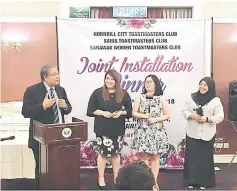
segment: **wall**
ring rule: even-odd
[[[112,1],[108,0],[85,0],[87,1],[69,0],[65,1],[61,0],[0,0],[0,18],[21,18],[25,17],[36,18],[52,18],[56,16],[62,16],[64,13],[64,9],[65,5],[72,4],[82,5],[87,6],[126,6],[144,6],[144,1],[130,0],[131,1],[123,0]],[[153,6],[172,7],[176,6],[183,7],[187,6],[190,7],[194,7],[194,10],[193,10],[195,17],[201,17],[200,0],[165,0],[167,1],[159,0],[150,0],[146,2],[145,6]]]
[[[39,72],[41,66],[48,63],[56,65],[57,58],[56,53],[56,42],[55,23],[15,23],[10,22],[6,23],[1,23],[1,33],[3,34],[7,31],[16,31],[27,36],[28,40],[23,43],[23,48],[20,53],[16,53],[15,57],[12,56],[11,52],[5,52],[2,44],[1,56],[2,70],[1,74],[2,80],[2,102],[17,100],[21,100],[26,87],[36,82],[40,81]],[[223,102],[226,116],[227,118],[228,110],[228,89],[229,81],[237,79],[236,73],[237,69],[237,35],[237,24],[219,23],[215,23],[214,26],[214,45],[213,43],[214,78],[216,82],[217,92]],[[222,137],[225,141],[230,143],[230,149],[224,149],[218,154],[234,153],[236,146],[236,133],[228,120],[218,126],[218,137]]]
[[[1,21],[0,24],[0,102],[1,104],[2,96],[2,84],[1,86],[2,82],[2,72],[1,67],[2,69],[1,56],[1,36],[2,38],[1,29]]]
[[[64,11],[63,8],[65,5],[70,4],[92,5],[98,5],[102,6],[107,5],[107,6],[114,5],[143,5],[143,1],[131,0],[130,1],[124,0],[117,0],[112,1],[108,0],[87,0],[87,1],[69,0],[65,1],[61,0],[0,0],[0,18],[21,18],[25,17],[32,18],[52,18],[56,16],[62,15]],[[194,6],[194,17],[204,17],[227,18],[237,18],[237,0],[165,0],[167,1],[159,0],[150,0],[146,2],[146,6]]]
[[[33,0],[29,1],[16,1],[10,0],[4,1],[0,0],[0,18],[48,18],[55,17],[59,12],[60,5],[60,1],[37,1]]]
[[[203,0],[203,4],[201,9],[202,11],[202,15],[205,17],[224,18],[237,18],[237,1],[235,0]]]
[[[82,1],[72,0],[68,0],[66,1],[62,1],[60,11],[60,16],[66,18],[64,17],[68,17],[68,11],[67,7],[70,5],[87,6],[85,7],[92,6],[137,6],[141,6],[168,7],[193,7],[193,16],[194,18],[198,18],[202,17],[201,12],[202,14],[201,7],[201,1],[199,0],[165,0],[167,1],[159,0],[151,0],[147,1],[144,5],[144,1],[130,0],[131,1],[123,0],[116,1],[106,0],[90,0]]]
[[[21,100],[26,86],[39,81],[39,72],[40,66],[47,63],[56,64],[56,46],[55,23],[9,23],[7,19],[7,22],[0,24],[0,30],[2,25],[2,32],[15,27],[22,32],[28,32],[30,39],[26,43],[21,53],[14,58],[8,54],[0,47],[0,62],[2,65],[0,68],[1,75],[0,84],[2,84],[2,88],[0,88],[0,101]],[[223,24],[214,23],[214,44],[213,48],[214,58],[214,77],[216,81],[217,91],[223,102],[226,116],[227,118],[228,110],[228,82],[236,78],[237,64],[237,42],[231,41],[234,35],[237,34],[236,24]],[[31,18],[35,21],[35,19],[50,18],[53,20],[55,15],[63,15],[67,13],[63,7],[76,1],[67,0],[62,3],[58,0],[45,1],[27,0],[22,1],[0,0],[0,18],[12,18],[12,22],[17,20],[13,18]],[[166,1],[156,0],[152,0],[148,2],[147,6],[155,5],[160,6],[173,6],[178,5],[195,6],[195,17],[199,17],[230,18],[237,18],[237,0],[172,0]],[[218,137],[223,137],[225,141],[230,142],[230,149],[224,149],[218,154],[232,154],[235,152],[237,143],[236,138],[236,133],[230,123],[225,120],[218,128]],[[102,2],[119,5],[128,5],[134,2],[136,6],[141,1],[128,1],[122,0],[118,1],[98,0],[83,1],[85,5],[106,5]],[[229,64],[225,68],[224,63]],[[25,80],[27,76],[30,80]],[[17,79],[14,81],[11,79]]]
[[[38,77],[38,73],[35,75],[39,68],[39,65],[45,64],[41,59],[43,53],[43,58],[49,58],[49,52],[41,53],[30,50],[30,48],[40,49],[47,50],[49,44],[48,44],[42,41],[44,40],[34,41],[34,38],[38,38],[37,35],[39,35],[41,31],[44,38],[53,40],[50,37],[55,34],[55,30],[53,29],[47,34],[48,29],[42,26],[37,33],[33,34],[32,27],[29,32],[31,37],[20,54],[19,53],[15,59],[11,57],[2,50],[2,59],[0,56],[2,63],[2,67],[0,67],[1,77],[3,79],[0,83],[0,102],[8,101],[12,99],[17,100],[21,99],[23,91],[22,89],[20,90],[21,85],[20,83],[24,79],[24,75],[18,72],[19,67],[23,67],[22,63],[26,64],[30,64],[29,68],[35,67],[32,71],[33,73],[28,75],[32,77],[32,80],[27,83],[31,84],[35,82]],[[46,19],[50,19],[54,21],[55,15],[64,16],[67,11],[66,5],[71,4],[78,3],[78,1],[72,0],[63,1],[59,0],[0,0],[0,22],[15,22],[19,21],[27,22],[31,18],[30,20],[36,22],[40,20]],[[165,1],[159,0],[151,0],[145,4],[148,6],[193,6],[194,8],[194,13],[195,17],[200,15],[199,4],[199,0],[169,0]],[[86,1],[80,1],[81,5],[91,5],[97,6],[112,5],[129,5],[143,5],[143,2],[134,0],[129,1],[125,0],[115,1],[104,0],[100,1],[96,0],[90,0]],[[19,78],[20,80],[14,82],[6,79],[6,72],[11,72],[14,76]],[[22,29],[26,27],[18,23],[16,26],[19,27],[22,32],[27,32],[28,28]],[[13,23],[9,25],[6,24],[4,25],[2,30],[6,29],[4,27],[15,25]],[[35,52],[29,61],[28,55],[32,55],[31,51]],[[39,58],[39,59],[33,61],[32,57]],[[50,57],[56,57],[53,53]],[[53,62],[50,58],[48,62]],[[55,43],[50,44],[50,45],[54,46]],[[16,88],[20,91],[14,91]],[[37,78],[34,78],[32,76],[37,76]],[[56,51],[54,47],[51,51],[53,50]],[[14,84],[17,87],[13,88]],[[25,86],[26,84],[24,81],[23,83]],[[1,48],[3,45],[1,42]],[[17,71],[17,76],[15,71]],[[56,38],[54,35],[54,39]]]
[[[7,32],[16,32],[20,34],[25,35],[27,40],[23,42],[23,48],[21,52],[16,52],[14,57],[11,52],[6,52],[4,49],[4,45],[2,42],[1,55],[1,83],[2,89],[1,93],[2,102],[11,101],[22,100],[24,92],[27,86],[40,81],[40,77],[39,73],[41,66],[47,64],[51,64],[56,65],[57,61],[56,36],[56,28],[55,23],[21,23],[8,22],[4,23],[1,23],[1,32],[3,36]]]
[[[233,80],[237,80],[237,23],[230,24],[228,23],[215,23],[213,30],[214,31],[213,38],[213,49],[214,59],[213,57],[214,65],[214,78],[216,82],[217,93],[224,105],[225,117],[227,120],[228,116],[228,108],[229,86],[229,82]],[[229,142],[230,148],[221,150],[219,154],[234,154],[237,148],[237,133],[232,126],[230,122],[225,120],[225,121],[221,123],[218,127],[218,132],[217,137],[224,138],[224,141]],[[237,124],[235,123],[236,128],[237,128]]]

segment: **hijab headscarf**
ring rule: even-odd
[[[196,92],[192,94],[191,95],[192,98],[195,103],[199,106],[203,106],[209,103],[212,99],[216,97],[216,93],[215,84],[214,80],[210,77],[206,77],[202,79],[201,79],[199,83],[199,86],[203,80],[204,81],[205,81],[208,87],[208,91],[204,94],[200,93],[200,90],[199,90]]]

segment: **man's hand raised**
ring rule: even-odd
[[[53,103],[54,104],[56,100],[56,98],[49,99],[51,98],[48,97],[48,93],[47,92],[45,97],[42,106],[43,104],[43,107],[45,110],[51,107],[52,107]]]

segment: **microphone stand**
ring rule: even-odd
[[[232,164],[237,155],[237,148],[236,151],[234,155],[229,164],[229,166]],[[237,123],[237,121],[230,121],[231,124],[236,132],[237,134],[237,128],[236,128],[234,123]]]

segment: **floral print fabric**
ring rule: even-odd
[[[96,148],[99,153],[107,157],[111,157],[113,154],[117,154],[121,151],[123,143],[123,136],[107,137],[109,136],[97,136],[96,141]]]
[[[143,152],[151,154],[159,154],[168,152],[169,146],[167,133],[166,132],[163,123],[156,123],[149,125],[146,119],[139,119],[136,127],[134,131],[134,137],[132,145],[133,150],[134,149],[138,151],[136,152]],[[141,95],[139,112],[144,114],[146,113],[150,113],[151,117],[159,117],[163,115],[162,102],[162,96],[155,96],[151,99],[147,99],[145,95]]]

